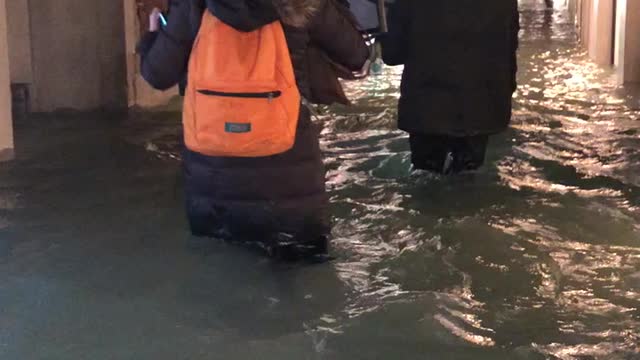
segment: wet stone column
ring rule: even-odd
[[[5,0],[0,0],[0,161],[5,161],[13,158],[13,138],[10,83],[9,63],[8,50],[8,44],[6,8]]]
[[[601,0],[593,1],[591,8],[591,20],[588,43],[587,45],[590,57],[597,63],[601,65],[608,66],[613,64],[614,28],[614,21],[615,11],[614,0]]]
[[[618,0],[617,5],[616,28],[616,65],[618,66],[620,83],[626,84],[631,83],[640,83],[640,1],[636,0]]]

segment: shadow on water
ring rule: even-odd
[[[0,358],[109,359],[122,358],[159,359],[414,359],[428,354],[433,359],[634,359],[640,356],[640,104],[639,91],[617,87],[610,71],[596,67],[579,50],[563,1],[555,1],[555,10],[545,10],[543,1],[523,0],[519,88],[516,94],[513,127],[492,141],[487,167],[474,174],[450,178],[411,173],[406,134],[394,130],[401,69],[391,68],[367,81],[346,84],[356,106],[319,109],[318,122],[323,124],[322,145],[326,156],[337,261],[325,266],[279,266],[242,249],[186,238],[179,188],[179,119],[173,114],[138,114],[115,124],[105,114],[71,121],[37,120],[18,129],[22,159],[1,168],[0,187]]]

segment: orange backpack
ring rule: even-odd
[[[190,150],[209,156],[240,157],[261,157],[282,153],[293,148],[301,103],[301,97],[296,82],[292,63],[283,28],[279,20],[252,32],[243,33],[225,24],[206,10],[191,54],[188,72],[188,82],[184,101],[183,120],[185,143]]]

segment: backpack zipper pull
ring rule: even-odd
[[[268,102],[271,104],[273,102],[274,98],[274,93],[272,92],[268,94]]]

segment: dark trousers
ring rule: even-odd
[[[452,174],[479,169],[484,164],[487,145],[488,143],[488,136],[484,135],[465,137],[455,137],[443,135],[429,135],[412,133],[410,136],[410,143],[412,154],[412,163],[416,169],[425,170],[442,174]]]

